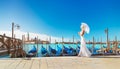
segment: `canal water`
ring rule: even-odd
[[[23,48],[28,55],[28,52],[35,46],[37,49],[38,47],[38,53],[37,51],[38,57],[42,57],[41,50],[42,45],[45,49],[46,48],[49,52],[48,48],[49,48],[50,45],[53,49],[57,50],[57,46],[59,46],[61,49],[63,46],[63,45],[68,48],[69,48],[69,46],[75,49],[77,49],[78,46],[80,46],[80,44],[62,44],[64,45],[60,44],[37,44],[39,45],[35,44],[25,44],[23,47]],[[88,49],[92,51],[93,50],[92,54],[98,54],[98,52],[95,52],[100,49],[102,48],[100,47],[105,47],[103,48],[107,47],[106,44],[95,44],[93,48],[93,44],[88,44],[86,45]],[[0,58],[9,58],[9,55],[3,55],[5,56],[0,56]],[[113,47],[111,44],[111,49]],[[120,45],[117,47],[120,48]]]
[[[75,49],[77,49],[78,46],[80,46],[80,44],[62,44],[64,45],[60,44],[37,44],[39,45],[35,44],[27,44],[23,46],[23,47],[27,54],[34,46],[37,48],[38,48],[38,57],[41,57],[42,56],[41,52],[41,48],[42,46],[48,50],[48,49],[50,45],[53,49],[57,50],[57,46],[59,46],[61,49],[63,46],[63,45],[68,48],[71,47]],[[103,45],[99,44],[95,44],[93,49],[93,44],[87,44],[87,48],[90,50],[94,50],[92,54],[99,54],[95,51],[101,49],[101,47],[106,47],[106,44],[101,44]]]

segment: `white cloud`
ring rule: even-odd
[[[44,40],[49,40],[50,36],[45,34],[43,34],[33,33],[29,32],[30,39],[32,39],[38,36],[39,39]],[[23,32],[19,30],[18,30],[14,32],[16,38],[22,39],[22,35],[25,35],[26,38],[28,34],[27,32]],[[57,42],[62,42],[62,37],[57,37],[51,36],[51,42],[54,43],[56,39]],[[6,34],[6,36],[12,37],[12,32],[10,31],[0,31],[0,35]],[[69,42],[69,40],[72,40],[68,38],[64,38],[64,41]]]

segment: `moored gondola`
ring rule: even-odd
[[[37,52],[37,50],[35,46],[33,46],[33,47],[28,53],[26,56],[27,57],[35,57]]]
[[[57,45],[57,49],[56,56],[61,56],[62,54],[62,48]]]
[[[73,51],[74,53],[73,48],[69,47],[70,48],[63,46],[63,55],[67,55],[69,56],[74,55]]]
[[[41,47],[41,52],[42,56],[48,56],[48,52],[46,48],[42,46]]]
[[[58,52],[50,46],[49,47],[49,55],[53,56]]]

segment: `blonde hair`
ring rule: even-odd
[[[85,26],[82,24],[80,27],[81,29],[85,31]]]

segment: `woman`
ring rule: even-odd
[[[89,33],[89,28],[87,24],[86,23],[82,23],[81,26],[81,32],[78,32],[79,36],[80,34],[81,40],[81,44],[80,51],[78,55],[78,56],[83,57],[90,57],[91,55],[91,53],[86,46],[86,42],[84,38],[85,31],[87,33]]]

